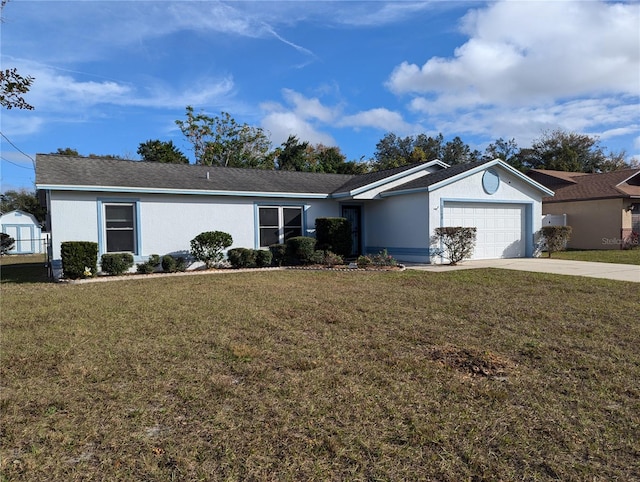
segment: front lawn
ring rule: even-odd
[[[165,278],[72,285],[46,284],[2,284],[0,464],[2,480],[251,480],[262,481],[337,480],[634,480],[640,472],[638,434],[640,423],[640,326],[637,321],[637,286],[633,283],[522,272],[478,269],[437,273],[411,271],[387,273],[279,271]]]
[[[552,258],[571,260],[600,262],[623,264],[629,264],[640,265],[640,249],[625,250],[571,250],[553,253]],[[547,255],[545,252],[543,256]]]

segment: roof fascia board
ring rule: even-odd
[[[423,192],[429,192],[429,188],[427,187],[423,187],[419,188],[416,188],[397,191],[387,192],[383,192],[378,195],[382,198],[383,198],[401,195],[411,194]]]
[[[504,169],[526,183],[541,191],[549,196],[553,196],[555,193],[541,184],[535,181],[503,161],[499,159],[494,159],[467,171],[465,171],[457,175],[434,184],[428,187],[429,192],[434,191],[466,177],[477,173],[486,169],[497,165]]]
[[[192,190],[171,189],[167,188],[161,189],[128,187],[126,188],[114,186],[90,186],[78,185],[74,186],[62,185],[37,184],[36,188],[40,190],[61,191],[94,192],[140,193],[153,194],[197,195],[218,196],[255,197],[307,198],[312,199],[325,199],[329,198],[329,194],[321,193],[299,193],[277,192],[230,191]]]

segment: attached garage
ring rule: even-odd
[[[477,227],[476,245],[472,259],[518,258],[526,256],[527,248],[526,215],[527,207],[523,204],[484,202],[462,202],[448,201],[443,203],[443,226]]]

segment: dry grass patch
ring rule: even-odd
[[[64,286],[49,284],[3,285],[2,310],[0,469],[5,480],[544,480],[634,480],[640,467],[636,428],[640,425],[640,328],[637,322],[638,287],[630,283],[494,270],[473,270],[432,274],[427,272],[361,273],[282,271]]]

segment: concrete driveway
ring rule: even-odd
[[[407,264],[406,268],[438,272],[444,272],[454,270],[482,268],[496,268],[503,269],[577,276],[582,276],[640,283],[640,265],[634,265],[577,261],[543,258],[518,258],[516,259],[505,259],[465,261],[456,266],[440,265],[417,265]]]

